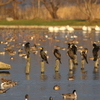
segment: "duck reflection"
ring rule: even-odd
[[[40,79],[43,81],[47,80],[47,76],[43,73],[40,74]]]
[[[58,80],[62,77],[61,76],[59,72],[55,72],[54,79]]]
[[[27,58],[25,70],[25,73],[28,74],[30,73],[30,58]]]
[[[95,67],[94,66],[93,74],[93,78],[94,80],[98,80],[99,78],[99,68]]]

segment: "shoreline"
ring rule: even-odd
[[[32,25],[0,25],[0,29],[48,29],[50,27],[58,27],[58,28],[62,27],[66,27],[68,25],[64,26],[46,26]],[[84,26],[70,26],[76,30],[82,30],[82,27]],[[95,26],[86,26],[89,27],[93,30],[95,29]]]

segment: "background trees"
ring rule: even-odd
[[[86,19],[90,21],[94,20],[96,18],[100,19],[100,0],[0,0],[0,19],[4,19],[8,16],[9,16],[16,20],[17,19],[31,19],[35,18],[39,17],[37,18],[52,19]]]

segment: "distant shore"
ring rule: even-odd
[[[58,27],[59,28],[63,26],[46,26],[32,25],[0,25],[0,29],[48,29],[50,27]],[[70,26],[76,30],[82,30],[82,27],[84,26]],[[89,27],[93,30],[94,30],[95,26],[87,26]],[[63,27],[65,27],[64,25]]]

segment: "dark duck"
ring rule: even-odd
[[[93,51],[92,49],[93,57],[94,57],[93,61],[96,61],[98,58],[98,54],[100,47],[98,46],[94,43],[93,44]]]
[[[45,61],[48,65],[47,55],[44,51],[44,50],[43,46],[40,51],[40,55],[43,61]]]
[[[27,42],[24,47],[25,49],[25,51],[26,53],[28,59],[30,55],[30,44],[31,43]]]
[[[59,49],[54,49],[54,55],[59,61],[61,64],[61,55],[59,51],[57,50]]]

